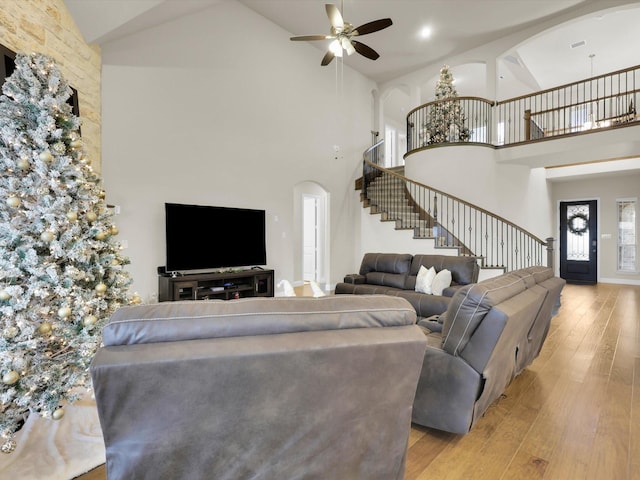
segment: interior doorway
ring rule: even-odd
[[[312,281],[318,281],[319,259],[319,246],[320,244],[318,219],[319,197],[312,195],[303,195],[303,279],[305,282]]]
[[[597,284],[598,233],[597,229],[598,207],[597,200],[576,201],[560,202],[560,209],[559,213],[560,219],[560,276],[570,283],[585,284]]]
[[[294,187],[294,216],[296,224],[294,230],[296,238],[295,242],[294,263],[295,274],[294,279],[294,285],[301,285],[305,282],[314,281],[323,288],[327,288],[330,282],[329,261],[330,257],[329,246],[329,193],[321,186],[315,182],[302,182]]]

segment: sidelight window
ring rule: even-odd
[[[618,247],[617,264],[617,269],[621,272],[637,272],[636,213],[636,209],[637,199],[617,199],[617,206]]]

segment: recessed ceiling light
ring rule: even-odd
[[[432,31],[431,27],[427,26],[424,26],[420,31],[420,37],[424,39],[426,39],[430,37],[432,33]]]
[[[570,45],[571,50],[572,49],[586,45],[586,41],[584,40],[577,42]]]

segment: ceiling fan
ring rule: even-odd
[[[357,52],[367,58],[375,61],[380,55],[370,47],[352,38],[379,31],[392,25],[392,20],[388,18],[381,19],[366,23],[356,28],[350,23],[344,21],[340,9],[334,4],[325,4],[326,10],[331,26],[330,35],[311,35],[290,37],[290,40],[297,41],[334,40],[329,44],[329,49],[321,61],[322,66],[328,65],[334,58],[343,56],[343,50],[349,55]]]

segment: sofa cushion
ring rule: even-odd
[[[519,276],[510,273],[485,280],[479,283],[466,286],[458,290],[452,299],[447,310],[443,316],[443,349],[456,356],[462,351],[484,317],[493,306],[510,298],[526,289],[525,281]]]
[[[405,284],[406,280],[406,274],[398,274],[379,272],[370,272],[365,275],[365,283],[367,284],[385,286],[397,288],[403,288]]]
[[[321,297],[258,297],[229,301],[214,300],[208,301],[162,302],[164,303],[121,307],[115,311],[103,329],[103,342],[105,346],[177,341],[197,339],[290,333],[296,332],[390,326],[413,325],[416,321],[416,311],[405,299],[380,295],[337,295]]]
[[[432,294],[432,284],[436,276],[436,272],[434,267],[427,268],[423,266],[421,266],[416,278],[415,292],[418,292],[428,294]]]
[[[442,295],[444,289],[450,287],[452,280],[452,274],[448,269],[444,269],[438,272],[433,280],[431,287],[432,293],[435,295]]]
[[[475,257],[429,254],[417,254],[413,256],[407,278],[407,282],[404,288],[414,290],[416,277],[421,265],[427,268],[433,266],[437,272],[446,269],[451,272],[453,285],[465,285],[477,282],[479,271],[479,266]]]
[[[366,253],[363,257],[359,273],[362,275],[366,275],[371,272],[377,272],[406,275],[409,271],[412,259],[412,255],[408,254],[376,253]]]

